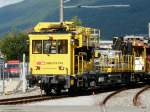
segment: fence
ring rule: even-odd
[[[11,71],[9,70],[8,70],[6,65],[4,61],[2,60],[0,60],[0,92],[1,94],[5,92],[5,91],[8,87],[9,86],[13,84],[13,83],[11,82],[16,82],[17,80],[18,84],[22,84],[19,82],[22,82],[23,78],[23,65],[24,64],[20,63],[18,68],[16,69],[19,71],[15,72],[17,70],[14,70],[14,67]],[[25,63],[25,69],[24,67],[25,71],[26,76],[27,75],[29,74],[28,63]],[[18,86],[17,83],[16,86]],[[14,84],[15,87],[15,83]]]

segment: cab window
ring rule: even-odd
[[[32,43],[32,53],[35,54],[42,54],[42,41],[40,40],[33,40]]]
[[[44,40],[43,43],[43,53],[46,54],[56,54],[57,52],[57,43],[55,39],[55,41],[53,40],[54,41]]]

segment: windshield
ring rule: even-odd
[[[32,50],[33,54],[43,54],[41,53],[46,54],[67,54],[68,52],[68,41],[66,40],[42,40],[44,41],[40,40],[33,40],[32,45],[33,49]]]
[[[66,54],[68,50],[67,44],[68,46],[67,41],[68,40],[56,40],[58,41],[55,40],[51,41],[45,40],[43,43],[43,53],[46,54],[48,53],[53,54]]]

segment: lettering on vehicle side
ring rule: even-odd
[[[46,64],[63,64],[63,62],[46,62]]]
[[[39,61],[38,60],[37,65],[43,65],[50,64],[48,65],[53,64],[59,65],[57,64],[63,64],[63,62],[45,62]]]

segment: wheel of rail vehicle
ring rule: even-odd
[[[45,90],[45,94],[49,96],[53,95],[57,95],[61,94],[61,91],[59,90],[55,87],[48,89]]]
[[[47,96],[50,96],[51,94],[49,90],[47,89],[44,90],[44,91]]]
[[[74,96],[77,94],[78,90],[76,87],[71,87],[67,90],[69,90],[68,93],[69,95]]]
[[[58,95],[62,92],[61,91],[60,89],[56,87],[52,87],[50,90],[51,95]]]

